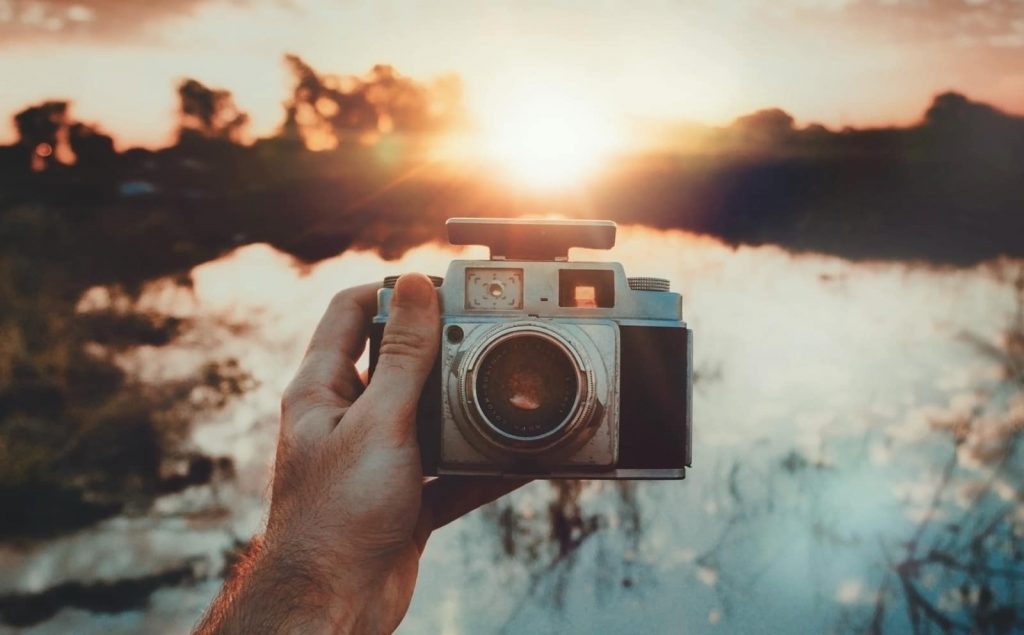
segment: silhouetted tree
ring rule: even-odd
[[[113,138],[98,131],[95,127],[79,122],[75,122],[68,127],[68,139],[71,150],[75,157],[76,164],[87,165],[106,164],[116,155]]]
[[[792,116],[781,109],[775,108],[762,110],[737,118],[732,128],[745,142],[760,144],[775,144],[785,141],[787,137],[794,132],[794,120]]]
[[[236,106],[230,91],[208,87],[195,79],[186,79],[177,87],[180,103],[179,139],[183,141],[190,137],[196,137],[234,142],[238,143],[242,132],[250,118]]]
[[[17,145],[26,153],[26,159],[36,171],[46,170],[60,162],[102,164],[116,156],[113,139],[99,131],[97,127],[74,120],[70,113],[70,104],[66,101],[46,101],[23,110],[15,115],[14,120],[19,137]]]
[[[937,96],[925,114],[921,133],[927,141],[930,153],[937,158],[963,161],[966,169],[990,172],[994,170],[1001,173],[1018,168],[1024,159],[1024,122],[989,105],[972,101],[959,93],[948,92]]]
[[[296,80],[291,101],[286,104],[286,118],[282,128],[283,134],[298,130],[308,146],[314,149],[329,148],[348,141],[374,142],[381,134],[396,133],[413,135],[440,131],[457,123],[462,117],[461,85],[455,77],[443,77],[431,84],[422,84],[399,74],[391,65],[375,65],[366,76],[348,76],[320,75],[297,55],[287,55],[285,60]]]
[[[68,126],[68,101],[48,101],[41,104],[28,107],[15,115],[14,119],[19,138],[18,143],[28,151],[30,160],[34,169],[43,170],[53,166],[57,161],[57,153]]]

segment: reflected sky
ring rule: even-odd
[[[994,380],[1000,369],[961,338],[966,332],[995,343],[1015,311],[1013,289],[995,277],[996,264],[965,270],[940,270],[896,264],[859,264],[818,256],[795,256],[773,247],[734,249],[688,234],[622,226],[614,251],[573,253],[573,259],[620,260],[630,275],[667,276],[684,295],[684,315],[695,332],[695,364],[701,377],[695,392],[694,466],[684,482],[640,483],[630,503],[610,483],[583,490],[578,502],[580,513],[601,520],[601,528],[565,560],[503,556],[497,530],[503,508],[472,515],[433,536],[421,566],[420,582],[402,633],[541,632],[668,632],[741,631],[768,626],[775,632],[797,632],[806,624],[834,625],[844,607],[870,603],[883,557],[878,542],[906,533],[927,503],[939,466],[930,432],[934,420],[969,408],[978,386]],[[120,517],[22,552],[0,547],[3,588],[42,589],[65,580],[98,580],[145,574],[192,555],[212,572],[223,566],[225,547],[258,531],[263,517],[280,392],[296,367],[311,329],[336,290],[412,269],[441,276],[452,257],[482,257],[484,250],[423,245],[393,263],[356,250],[305,269],[265,245],[250,245],[194,270],[191,291],[158,281],[144,295],[145,306],[194,318],[198,327],[174,346],[134,351],[122,362],[141,377],[154,380],[188,372],[208,356],[233,355],[260,381],[260,387],[223,411],[196,423],[192,442],[205,453],[234,457],[239,479],[213,489],[195,488],[159,500],[155,513],[133,518]],[[108,617],[65,610],[31,632],[129,632],[187,628],[217,588],[214,582],[157,591],[148,610]],[[537,482],[504,503],[517,519],[521,540],[548,541],[545,511],[553,499],[547,484]],[[83,298],[83,309],[105,302],[102,289]],[[622,528],[639,521],[639,538]]]

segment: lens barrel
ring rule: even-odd
[[[595,408],[593,378],[586,362],[566,338],[547,328],[531,325],[506,327],[484,339],[471,354],[461,384],[467,412],[478,430],[493,445],[512,451],[531,452],[543,451],[565,443],[592,414]]]
[[[475,383],[476,398],[484,418],[493,428],[510,437],[522,440],[547,437],[568,420],[578,399],[579,387],[577,371],[568,355],[558,346],[546,338],[533,334],[527,334],[505,340],[487,350],[482,357]]]

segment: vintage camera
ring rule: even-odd
[[[451,244],[490,246],[490,260],[452,261],[444,279],[436,278],[442,316],[440,353],[418,404],[418,437],[425,475],[452,474],[544,478],[681,479],[691,462],[692,335],[682,320],[682,297],[669,291],[669,281],[657,278],[627,278],[620,263],[567,261],[570,247],[607,249],[614,245],[616,225],[608,221],[532,220],[453,218],[446,223]],[[378,312],[370,329],[370,374],[375,366],[396,276],[387,278],[378,295]]]

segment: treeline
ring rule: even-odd
[[[74,120],[67,100],[31,105],[13,117],[20,140],[0,150],[0,214],[24,205],[43,204],[74,224],[75,248],[54,255],[97,282],[135,284],[155,276],[180,273],[241,243],[267,241],[305,261],[315,261],[354,246],[375,248],[391,258],[424,241],[443,238],[443,219],[453,215],[493,215],[560,212],[705,233],[733,244],[778,244],[790,250],[829,253],[852,259],[890,259],[966,265],[1001,256],[1024,256],[1024,218],[1024,119],[951,92],[937,96],[916,126],[833,130],[817,125],[798,127],[790,115],[776,108],[756,112],[720,129],[696,125],[662,126],[645,131],[653,151],[621,157],[583,197],[540,197],[503,185],[480,165],[433,162],[432,145],[447,134],[472,132],[457,77],[419,83],[382,64],[357,77],[319,73],[297,56],[288,56],[294,83],[275,134],[252,141],[246,136],[248,116],[229,91],[186,79],[180,85],[176,143],[158,150],[135,148],[117,153],[113,139],[96,126]]]

